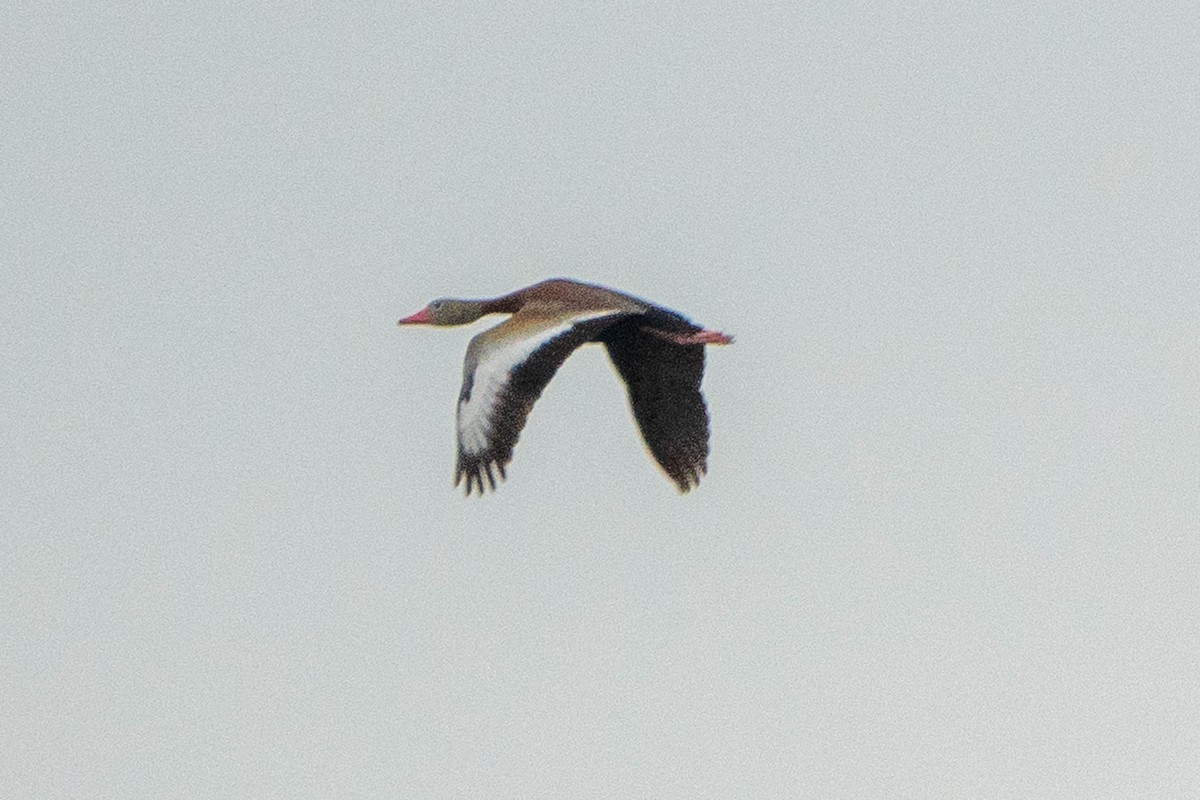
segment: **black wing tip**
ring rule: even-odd
[[[706,475],[707,471],[706,463],[702,461],[696,464],[674,465],[671,470],[664,470],[675,485],[677,493],[683,496],[699,486],[702,476]]]
[[[484,458],[461,460],[457,467],[454,487],[463,484],[465,479],[464,494],[468,498],[475,492],[482,497],[490,491],[494,492],[500,482],[506,479],[506,472],[504,463],[492,458]],[[499,479],[495,476],[498,471]]]

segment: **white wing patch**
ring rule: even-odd
[[[570,331],[576,324],[622,312],[615,310],[605,310],[577,314],[533,330],[500,344],[490,345],[476,363],[473,376],[464,376],[464,381],[470,384],[469,398],[460,400],[457,411],[457,425],[460,450],[469,455],[475,455],[488,450],[492,432],[491,414],[501,393],[508,384],[514,370],[540,347],[557,337]]]

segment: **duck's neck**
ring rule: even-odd
[[[523,299],[520,295],[520,291],[495,298],[477,301],[481,312],[481,316],[489,314],[514,314],[518,312],[523,304]]]

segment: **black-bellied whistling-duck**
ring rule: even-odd
[[[707,344],[729,344],[733,337],[697,326],[676,312],[607,288],[564,279],[550,279],[494,299],[480,300],[437,299],[421,310],[400,320],[398,324],[458,325],[471,323],[490,313],[512,314],[508,320],[475,336],[468,345],[457,412],[458,453],[455,485],[465,480],[466,494],[496,487],[495,469],[502,478],[530,409],[563,361],[582,343],[602,342],[627,388],[631,407],[649,451],[682,493],[689,491],[706,471],[709,432],[707,410],[700,390]]]

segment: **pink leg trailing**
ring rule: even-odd
[[[648,327],[649,331],[665,339],[681,346],[712,344],[724,345],[732,343],[735,339],[731,336],[717,331],[707,329],[691,333],[668,332]]]

